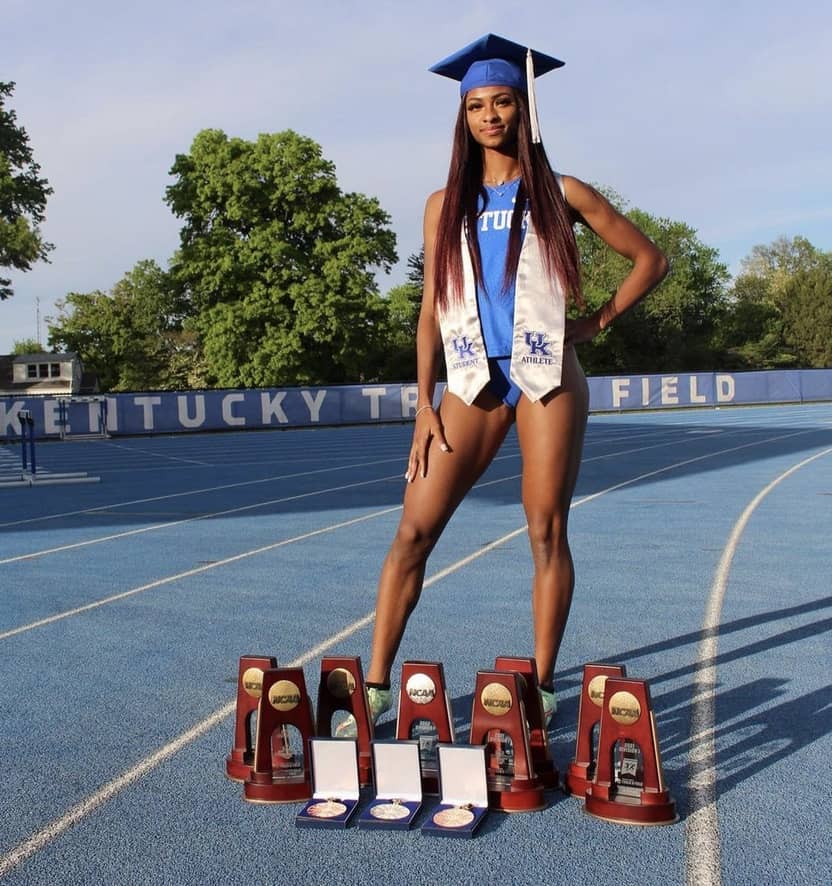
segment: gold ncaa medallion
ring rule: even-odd
[[[342,699],[348,699],[356,689],[356,682],[352,674],[347,670],[343,668],[337,668],[330,672],[327,678],[327,688],[330,693],[337,698]]]
[[[502,684],[494,682],[486,685],[481,693],[480,700],[482,707],[490,713],[496,716],[502,716],[508,713],[511,709],[513,705],[511,692]]]
[[[348,810],[346,804],[331,800],[327,800],[311,805],[306,811],[308,815],[318,818],[333,818],[342,815]]]
[[[641,717],[641,708],[638,700],[632,693],[625,691],[618,691],[609,699],[609,710],[610,714],[615,721],[624,725],[635,723]]]
[[[269,701],[271,705],[275,710],[284,712],[292,710],[297,707],[300,702],[300,691],[297,685],[288,680],[281,680],[272,685],[268,694]]]
[[[588,697],[597,707],[603,707],[605,687],[608,675],[596,675],[590,682],[587,688]]]
[[[474,819],[474,813],[468,809],[460,807],[455,807],[440,811],[433,816],[434,823],[442,827],[455,828],[463,827],[471,823]]]
[[[393,801],[394,802],[378,804],[370,807],[370,814],[374,817],[380,820],[400,820],[409,816],[410,812],[409,808],[402,804],[401,802]]]
[[[242,685],[245,692],[250,696],[254,698],[260,698],[262,693],[263,670],[257,667],[249,667],[244,672],[242,676]]]
[[[421,673],[415,673],[407,681],[405,690],[408,697],[413,703],[422,705],[430,703],[436,697],[436,687],[434,682],[428,675]]]

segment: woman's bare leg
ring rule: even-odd
[[[567,527],[570,505],[578,475],[588,408],[588,387],[573,348],[565,349],[562,386],[538,403],[531,403],[523,396],[517,405],[516,417],[523,462],[522,492],[534,567],[532,602],[536,662],[540,681],[550,684],[570,608],[574,583],[574,570],[567,537]]]
[[[368,683],[386,683],[409,617],[420,597],[427,558],[457,506],[490,463],[500,446],[513,420],[513,412],[487,392],[483,392],[470,408],[454,395],[445,394],[439,410],[450,452],[441,452],[435,440],[430,448],[427,477],[417,476],[406,488],[402,518],[381,572],[378,589],[371,661],[367,674]]]

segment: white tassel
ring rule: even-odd
[[[529,112],[531,127],[531,139],[533,143],[540,143],[541,139],[534,84],[535,80],[534,65],[531,49],[527,49],[526,64],[527,88]]]

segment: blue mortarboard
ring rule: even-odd
[[[460,93],[463,97],[470,89],[488,86],[508,86],[527,93],[529,100],[529,109],[532,122],[532,141],[540,141],[533,79],[564,65],[563,61],[533,50],[494,34],[487,34],[432,66],[429,71],[460,81]]]

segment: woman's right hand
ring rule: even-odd
[[[433,407],[429,407],[420,410],[415,420],[415,426],[405,479],[411,484],[419,475],[424,479],[427,475],[429,450],[434,437],[442,452],[449,452],[450,448],[445,438],[443,426],[439,415]]]

